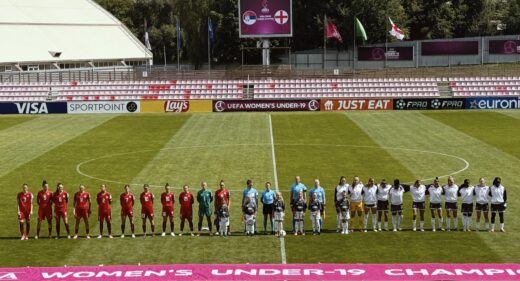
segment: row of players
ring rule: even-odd
[[[453,178],[449,176],[447,185],[441,187],[437,178],[427,189],[418,179],[412,186],[403,184],[396,179],[393,186],[388,184],[383,179],[378,186],[371,177],[365,185],[355,176],[352,185],[347,184],[345,177],[341,177],[334,194],[334,200],[337,217],[337,232],[348,235],[350,218],[364,218],[362,229],[366,232],[370,212],[374,231],[382,231],[382,221],[384,217],[384,229],[388,231],[388,209],[390,202],[394,231],[401,230],[404,193],[411,192],[413,201],[413,230],[416,231],[416,217],[420,216],[420,230],[424,232],[425,196],[429,194],[432,225],[432,230],[443,229],[442,205],[442,194],[445,198],[446,220],[446,230],[450,230],[452,216],[454,220],[454,228],[458,228],[457,204],[458,196],[462,198],[463,231],[469,231],[472,220],[474,196],[476,200],[477,223],[476,230],[480,230],[480,217],[483,212],[487,230],[494,231],[495,216],[498,212],[500,219],[500,230],[504,232],[504,214],[506,206],[507,195],[499,177],[495,178],[491,187],[486,186],[485,181],[482,177],[477,185],[472,187],[467,179],[460,187],[455,184]],[[326,197],[324,189],[317,179],[309,193],[309,203],[306,198],[307,188],[297,176],[290,190],[290,203],[293,216],[293,231],[296,235],[300,234],[305,235],[303,223],[306,209],[310,209],[313,234],[320,234],[325,216]],[[218,234],[229,235],[229,218],[230,194],[223,180],[213,199],[212,193],[207,187],[207,182],[201,182],[201,188],[196,197],[199,207],[198,212],[199,220],[198,225],[199,235],[202,228],[202,219],[206,217],[211,235],[212,219],[211,203],[213,202],[216,215],[215,224]],[[60,182],[55,193],[50,192],[46,181],[37,196],[38,212],[37,239],[39,235],[41,222],[47,219],[50,238],[52,230],[52,203],[55,208],[57,239],[60,232],[60,221],[63,220],[69,239],[70,235],[68,222],[67,207],[69,196]],[[277,235],[284,234],[282,223],[284,219],[285,205],[282,195],[271,190],[269,181],[261,194],[262,210],[264,217],[264,233],[269,220],[272,232]],[[243,192],[242,207],[246,234],[254,234],[256,230],[256,218],[258,206],[258,193],[249,179]],[[89,225],[88,218],[91,213],[91,198],[84,186],[80,185],[79,190],[74,196],[75,238],[77,238],[80,220],[84,220],[86,228],[87,238],[89,238]],[[28,186],[24,183],[23,191],[18,194],[18,213],[22,238],[27,241],[29,233],[33,196],[28,190]],[[109,237],[112,237],[111,220],[111,210],[112,198],[105,185],[101,185],[101,190],[96,197],[98,205],[98,219],[100,223],[100,239],[103,233],[103,223],[106,221]],[[154,196],[150,189],[146,183],[140,196],[143,233],[146,237],[146,220],[150,221],[153,236],[155,232],[153,204]],[[193,236],[192,206],[196,200],[186,184],[179,196],[181,225],[181,236],[184,229],[185,220],[189,223],[191,234]],[[128,185],[124,186],[125,191],[120,196],[122,224],[121,229],[124,238],[126,218],[129,219],[133,238],[135,237],[133,218],[135,198]],[[167,183],[161,197],[164,237],[168,219],[170,223],[171,236],[175,236],[174,232],[173,209],[175,197]],[[489,201],[491,197],[491,229],[489,229]],[[436,214],[438,218],[438,229],[435,224]]]

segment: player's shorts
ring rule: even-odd
[[[364,203],[364,208],[367,209],[375,208],[378,206],[374,203],[375,204],[368,204]]]
[[[162,216],[165,217],[171,217],[171,219],[174,215],[174,212],[173,207],[163,207],[162,210]]]
[[[445,209],[448,210],[458,210],[458,207],[456,202],[450,203],[452,202],[445,202]]]
[[[350,212],[346,211],[344,212],[340,212],[340,220],[344,221],[345,220],[349,220],[350,218]]]
[[[391,207],[391,211],[393,215],[394,213],[394,215],[398,213],[398,212],[402,212],[403,210],[403,204],[397,205],[392,204]]]
[[[272,204],[263,204],[263,208],[262,210],[264,215],[271,214],[272,214],[274,209],[274,205]]]
[[[75,217],[76,219],[80,219],[82,218],[86,220],[88,220],[89,215],[88,213],[88,209],[76,209],[75,212]]]
[[[351,202],[350,205],[350,210],[351,212],[358,211],[363,211],[363,202],[359,201],[361,202]]]
[[[180,217],[181,219],[185,219],[192,220],[193,214],[192,210],[183,210],[181,209],[180,213]]]
[[[506,209],[505,204],[506,203],[500,203],[498,204],[491,204],[491,212],[505,212]]]
[[[463,214],[467,214],[471,216],[471,215],[473,211],[473,204],[471,203],[462,203],[461,207],[461,211]]]
[[[476,203],[475,208],[476,211],[479,212],[488,212],[489,210],[489,204],[487,203],[482,203],[484,204],[478,203]]]
[[[26,221],[30,220],[30,211],[20,211],[18,214],[18,220],[21,221]]]
[[[143,219],[148,218],[153,219],[154,215],[154,214],[153,210],[151,210],[143,209],[141,212],[141,218]]]
[[[438,209],[442,209],[442,207],[441,203],[431,203],[430,201],[430,209],[434,209],[432,210]]]
[[[62,218],[64,219],[68,218],[68,215],[66,210],[60,210],[56,209],[55,212],[55,216],[58,220],[58,218]]]
[[[425,209],[425,202],[413,202],[412,205],[412,209],[426,210]]]
[[[127,209],[122,209],[121,212],[121,216],[127,217],[125,216],[132,217],[133,217],[133,209],[125,210]]]
[[[198,213],[199,217],[205,216],[209,216],[208,217],[212,215],[212,212],[210,208],[199,208]]]
[[[377,203],[377,210],[380,211],[388,211],[388,206],[389,202],[388,201],[384,201],[378,200]]]
[[[50,208],[39,208],[38,211],[38,219],[41,220],[51,220],[52,218],[52,209]]]
[[[98,214],[98,221],[103,222],[103,221],[110,222],[111,220],[111,212],[109,211],[100,211]]]

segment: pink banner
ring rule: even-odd
[[[0,280],[14,280],[35,281],[48,280],[87,281],[92,280],[115,281],[137,280],[141,281],[206,280],[222,281],[227,280],[314,280],[438,280],[520,280],[520,264],[290,264],[286,265],[278,264],[217,265],[211,264],[206,265],[196,264],[180,264],[178,265],[108,266],[49,267],[5,268],[0,268]]]

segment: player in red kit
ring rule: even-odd
[[[29,188],[27,184],[22,184],[22,192],[17,194],[18,215],[20,231],[21,235],[21,240],[28,240],[29,233],[30,227],[30,216],[32,213],[33,194],[28,191]],[[24,223],[25,225],[25,231],[24,228]]]
[[[229,209],[231,208],[230,203],[230,194],[229,190],[225,187],[225,183],[222,179],[219,184],[219,188],[215,193],[214,198],[215,196],[215,205],[214,203],[216,217],[214,225],[216,226],[217,230],[217,236],[219,232],[220,223],[219,222],[219,211],[223,204],[225,204],[228,208]],[[227,230],[226,234],[230,235],[230,226],[228,221]]]
[[[113,238],[112,234],[111,221],[111,208],[112,198],[111,194],[107,190],[105,183],[100,186],[101,191],[97,194],[98,212],[98,218],[100,225],[100,233],[97,238],[103,238],[103,222],[106,222],[108,231],[108,237]]]
[[[143,191],[140,196],[140,200],[142,207],[141,211],[142,223],[142,227],[144,235],[145,238],[146,236],[146,219],[149,219],[151,226],[151,234],[153,238],[155,231],[154,218],[154,214],[153,205],[154,197],[153,193],[150,192],[148,184],[144,184],[143,189],[144,187],[144,191]]]
[[[184,184],[183,188],[183,192],[179,194],[180,214],[181,223],[180,228],[180,234],[178,235],[182,236],[183,234],[184,227],[185,223],[185,220],[188,220],[191,236],[194,236],[193,231],[193,215],[192,206],[194,203],[194,198],[193,194],[189,191],[189,186]]]
[[[167,183],[165,186],[165,192],[161,193],[162,213],[163,220],[162,227],[162,236],[165,236],[167,220],[169,219],[170,223],[170,226],[171,236],[175,236],[174,231],[174,205],[175,199],[174,194],[171,190],[171,186]]]
[[[89,193],[85,191],[85,186],[80,183],[79,191],[74,194],[74,199],[73,203],[74,209],[73,209],[75,220],[75,233],[73,238],[76,239],[78,238],[79,225],[82,218],[85,224],[86,234],[86,239],[90,239],[89,230],[89,221],[88,219],[91,213],[91,198]]]
[[[120,195],[121,215],[121,220],[122,222],[121,227],[121,231],[122,233],[121,238],[124,238],[126,217],[127,218],[128,217],[130,223],[132,235],[132,238],[135,238],[134,230],[133,213],[133,209],[135,201],[134,193],[130,192],[130,186],[125,184],[124,188],[125,192]]]
[[[52,232],[52,193],[49,189],[48,183],[44,180],[42,184],[42,190],[38,192],[37,196],[38,212],[37,231],[35,239],[39,239],[41,223],[43,220],[47,220],[48,224],[48,237],[51,238]]]
[[[62,218],[67,232],[67,238],[70,239],[70,233],[68,219],[67,210],[67,206],[69,197],[68,193],[64,189],[64,185],[58,182],[57,187],[52,200],[55,207],[56,225],[56,230],[57,232],[56,239],[59,239],[60,235],[60,223]]]

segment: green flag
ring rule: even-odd
[[[364,28],[362,24],[356,16],[355,20],[356,30],[356,36],[362,37],[365,42],[367,39],[367,35]]]

